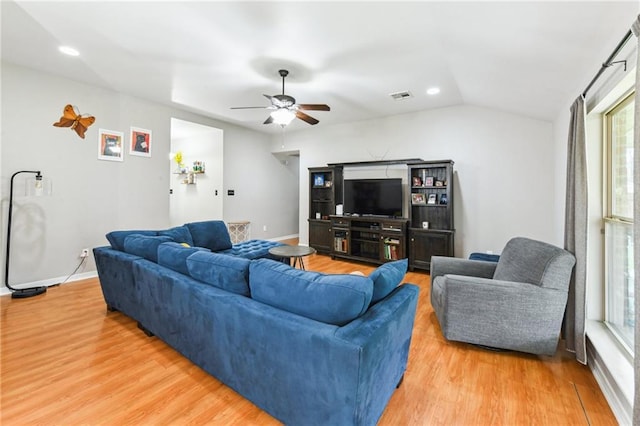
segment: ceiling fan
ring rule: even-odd
[[[267,124],[274,123],[279,124],[284,127],[290,123],[296,117],[312,125],[316,124],[320,121],[301,111],[304,110],[330,111],[330,107],[325,104],[297,104],[295,98],[285,94],[284,89],[285,81],[285,77],[289,74],[288,70],[280,69],[279,74],[282,78],[282,94],[278,94],[272,96],[264,94],[265,97],[270,100],[271,105],[264,107],[260,106],[248,107],[233,107],[230,109],[250,109],[261,108],[274,110],[263,124]]]

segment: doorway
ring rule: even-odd
[[[171,226],[177,226],[190,222],[208,220],[223,220],[223,130],[217,128],[173,118],[171,118],[171,151],[170,174],[170,210],[169,214]],[[177,152],[182,154],[182,168],[180,168],[174,159]]]

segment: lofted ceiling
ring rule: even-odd
[[[285,91],[300,103],[325,103],[331,106],[331,112],[309,111],[323,126],[463,104],[482,106],[551,121],[570,98],[579,94],[631,25],[640,10],[639,1],[505,2],[422,2],[262,1],[258,2],[182,1],[156,1],[19,2],[1,1],[1,52],[2,60],[188,110],[264,132],[279,131],[277,124],[262,125],[270,110],[234,110],[230,107],[270,105],[264,94],[274,95],[282,92],[278,69],[289,69]],[[68,57],[57,52],[60,45],[69,45],[81,52],[79,57]],[[412,97],[394,101],[389,94],[408,90]],[[292,130],[311,127],[298,119],[290,125]],[[440,93],[432,96],[425,94],[428,87],[440,87]]]

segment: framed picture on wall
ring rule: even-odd
[[[145,157],[151,157],[152,134],[151,130],[144,129],[135,127],[130,127],[130,139],[129,143],[130,147],[129,154],[133,155]]]
[[[123,162],[123,133],[121,132],[103,129],[99,129],[98,148],[98,160],[117,161]]]

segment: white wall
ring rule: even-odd
[[[270,153],[268,137],[263,134],[168,106],[146,101],[109,90],[38,72],[3,62],[1,70],[2,95],[1,128],[2,254],[4,258],[7,203],[9,192],[9,178],[16,170],[39,169],[53,180],[54,192],[50,198],[16,200],[12,235],[10,283],[55,282],[71,273],[78,264],[80,250],[107,244],[104,235],[111,230],[139,228],[159,229],[169,227],[169,181],[170,119],[174,117],[219,128],[224,131],[224,198],[224,220],[229,221],[244,219],[260,224],[260,238],[273,238],[297,233],[298,183],[289,166],[283,164]],[[152,158],[130,156],[126,152],[123,162],[97,161],[97,136],[99,128],[122,131],[127,135],[130,125],[153,130]],[[87,132],[83,141],[71,129],[51,126],[60,118],[64,104],[78,105],[80,112],[96,116],[96,122]],[[95,271],[95,266],[92,257],[82,272]],[[225,195],[228,188],[236,189],[235,197]],[[289,218],[294,211],[296,219]]]
[[[209,220],[223,220],[223,170],[224,166],[223,149],[223,136],[224,132],[220,129],[173,118],[171,122],[171,151],[174,156],[179,150],[183,155],[183,165],[192,171],[194,161],[202,161],[205,167],[205,173],[194,174],[194,184],[183,183],[189,179],[187,174],[179,173],[177,162],[171,161],[169,166],[171,195],[169,195],[170,213],[170,225],[175,226],[190,222]]]
[[[455,243],[456,256],[465,256],[474,251],[492,251],[499,253],[512,236],[526,236],[558,244],[562,244],[562,235],[555,218],[558,186],[555,179],[556,170],[554,161],[555,149],[551,123],[473,106],[459,106],[394,116],[348,124],[314,128],[286,134],[284,145],[279,137],[272,140],[272,150],[299,150],[301,172],[300,183],[300,243],[308,243],[308,167],[341,162],[419,158],[426,160],[454,159]]]

